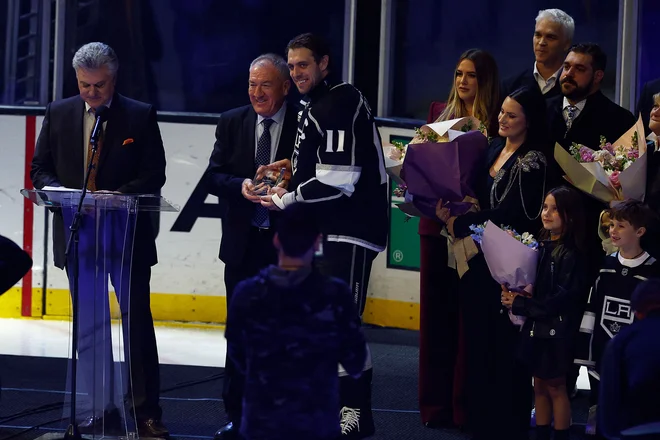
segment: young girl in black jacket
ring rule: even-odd
[[[566,376],[573,361],[573,351],[572,342],[579,326],[581,295],[586,281],[583,250],[585,227],[583,208],[578,193],[566,187],[560,187],[552,190],[547,194],[543,205],[542,218],[546,239],[539,244],[540,257],[536,280],[531,298],[508,291],[506,287],[502,287],[502,304],[511,308],[513,314],[528,317],[522,329],[524,340],[524,356],[529,363],[534,377],[537,440],[549,440],[551,435],[550,424],[554,414],[554,440],[569,439],[571,412],[569,399],[566,387]]]

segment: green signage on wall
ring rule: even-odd
[[[396,197],[393,193],[397,186],[395,182],[390,181],[390,217],[387,266],[390,268],[418,271],[420,266],[420,242],[418,232],[419,218],[408,216],[396,207],[397,203],[401,203],[405,200],[400,197]],[[388,142],[397,141],[408,142],[413,138],[391,135]]]

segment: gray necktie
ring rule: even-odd
[[[275,122],[271,119],[265,119],[262,121],[264,130],[258,141],[255,162],[257,168],[262,165],[267,165],[270,163],[271,153],[271,139],[270,126]],[[255,214],[253,218],[253,223],[259,227],[265,227],[269,218],[268,209],[258,204],[255,207]]]
[[[571,129],[572,125],[577,114],[577,112],[578,108],[573,105],[569,105],[566,107],[567,111],[566,130],[566,134]]]

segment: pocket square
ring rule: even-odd
[[[122,146],[124,146],[130,144],[134,142],[134,139],[133,138],[129,138],[125,140],[124,139]]]

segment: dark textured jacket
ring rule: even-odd
[[[578,321],[581,312],[580,305],[586,279],[584,271],[583,256],[574,250],[552,241],[543,241],[539,247],[540,257],[536,280],[532,298],[518,296],[514,301],[512,307],[513,314],[528,317],[523,327],[523,332],[529,332],[530,337],[549,338],[571,338],[577,329]]]
[[[601,382],[598,410],[598,425],[606,439],[617,438],[628,429],[654,423],[656,429],[646,437],[620,437],[625,438],[658,439],[660,435],[660,310],[656,310],[643,319],[635,322],[623,330],[609,342],[602,361]]]
[[[258,275],[239,284],[230,303],[225,334],[228,345],[228,353],[235,364],[246,376],[241,433],[247,440],[256,439],[332,439],[340,436],[338,362],[354,378],[361,374],[367,355],[365,341],[349,288],[343,281],[325,276],[310,269],[287,271],[271,265]]]
[[[469,212],[456,218],[453,226],[455,236],[461,239],[468,236],[473,232],[469,229],[471,225],[484,223],[489,220],[498,225],[507,225],[521,233],[526,232],[535,233],[540,227],[540,212],[547,189],[546,183],[547,159],[542,152],[543,148],[533,148],[524,144],[515,152],[511,156],[501,168],[494,179],[489,174],[489,170],[507,143],[504,138],[498,137],[493,139],[486,153],[483,166],[474,188],[477,194],[480,205],[480,210],[476,212]],[[491,191],[499,200],[494,207],[491,203]],[[513,183],[509,190],[505,189],[511,181]]]

